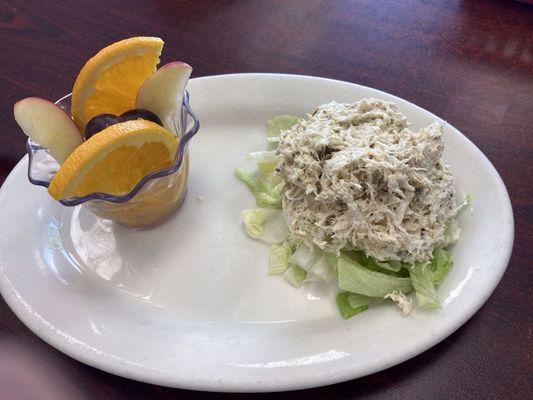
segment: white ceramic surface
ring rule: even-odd
[[[189,192],[183,207],[167,222],[150,230],[129,230],[98,219],[83,208],[64,208],[50,199],[44,189],[30,185],[26,179],[27,157],[19,162],[0,190],[0,291],[11,308],[32,331],[59,350],[83,362],[112,373],[147,382],[184,388],[220,391],[272,391],[319,386],[359,377],[393,366],[416,355],[443,340],[473,315],[489,297],[505,270],[513,243],[513,218],[509,198],[500,177],[485,156],[450,124],[445,127],[446,158],[451,166],[460,192],[473,195],[473,210],[464,212],[460,218],[462,237],[453,250],[455,266],[439,289],[444,309],[436,312],[417,311],[404,319],[393,305],[378,306],[345,322],[339,315],[334,302],[335,287],[313,284],[296,290],[277,277],[266,277],[268,247],[247,237],[240,223],[239,212],[255,205],[246,187],[232,176],[235,167],[254,168],[245,159],[247,153],[265,148],[265,120],[282,113],[302,115],[313,110],[317,105],[334,100],[344,102],[375,95],[396,102],[417,129],[439,118],[399,98],[355,84],[312,77],[264,74],[242,74],[192,79],[189,85],[192,107],[198,114],[203,126],[191,145],[191,170]]]

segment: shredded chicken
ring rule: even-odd
[[[446,223],[455,217],[457,210],[452,176],[443,159],[442,124],[435,123],[418,131],[409,130],[407,118],[391,103],[376,99],[368,98],[352,104],[329,103],[321,106],[290,129],[281,133],[277,154],[282,159],[277,169],[284,182],[283,212],[291,234],[308,245],[335,251],[348,248],[359,249],[378,260],[421,261],[429,258],[434,247],[443,244]]]
[[[383,299],[390,299],[396,303],[401,312],[404,317],[410,314],[412,310],[412,299],[408,297],[400,291],[395,290],[391,293],[387,294]]]

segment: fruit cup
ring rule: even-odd
[[[140,179],[130,192],[122,195],[114,195],[106,193],[93,193],[80,197],[76,197],[59,200],[62,205],[70,207],[80,205],[88,207],[93,213],[102,218],[112,220],[119,224],[131,227],[144,227],[161,221],[179,208],[185,197],[187,188],[189,161],[188,146],[190,141],[200,128],[199,120],[189,106],[189,94],[185,92],[180,113],[172,122],[172,133],[178,138],[179,142],[174,161],[169,168],[151,173]],[[59,168],[58,162],[50,155],[48,151],[28,138],[27,145],[27,150],[29,157],[28,178],[32,184],[48,188],[52,179]],[[70,111],[70,95],[66,95],[55,103],[69,114]]]

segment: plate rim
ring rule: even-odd
[[[486,286],[481,296],[475,297],[475,303],[454,324],[450,324],[424,343],[417,345],[415,349],[390,358],[386,365],[380,363],[363,367],[347,368],[333,376],[326,374],[317,374],[310,381],[309,377],[292,376],[285,380],[270,380],[251,382],[224,382],[196,377],[186,382],[153,373],[146,369],[131,366],[122,360],[110,360],[108,353],[101,357],[96,357],[91,353],[77,347],[53,330],[47,329],[25,306],[17,297],[18,292],[10,284],[8,279],[4,274],[4,268],[0,261],[0,292],[9,307],[21,322],[31,331],[44,341],[64,354],[83,363],[107,372],[123,377],[157,385],[186,389],[225,392],[273,392],[318,387],[358,378],[378,372],[399,364],[416,356],[436,345],[459,329],[467,321],[483,306],[498,285],[507,269],[512,252],[515,232],[512,206],[507,189],[501,177],[486,155],[467,137],[459,129],[445,122],[459,134],[461,139],[473,149],[481,159],[485,167],[496,180],[503,191],[505,204],[505,218],[509,224],[509,234],[506,247],[501,250],[498,265],[503,265],[493,275],[490,286]],[[430,111],[399,97],[381,90],[351,82],[316,76],[276,73],[237,73],[205,76],[191,79],[191,81],[205,81],[223,79],[234,79],[254,77],[301,78],[314,80],[329,81],[337,84],[350,85],[363,89],[370,89],[402,103],[406,103],[420,112],[430,115],[437,120],[443,120]],[[15,166],[8,175],[0,188],[0,201],[11,185],[11,181],[15,179],[15,175],[27,164],[28,157],[26,154]]]

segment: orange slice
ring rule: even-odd
[[[101,131],[77,147],[62,165],[52,180],[48,190],[50,195],[56,200],[82,196],[95,192],[103,192],[116,195],[126,194],[137,184],[140,179],[150,173],[167,168],[172,164],[178,145],[178,140],[170,133],[162,127],[150,121],[139,119],[115,124]]]
[[[150,37],[134,37],[114,43],[100,51],[85,64],[78,75],[72,91],[71,114],[78,127],[83,131],[88,121],[97,114],[108,113],[118,115],[128,110],[135,108],[135,99],[138,91],[144,82],[156,69],[164,42],[160,38]]]

